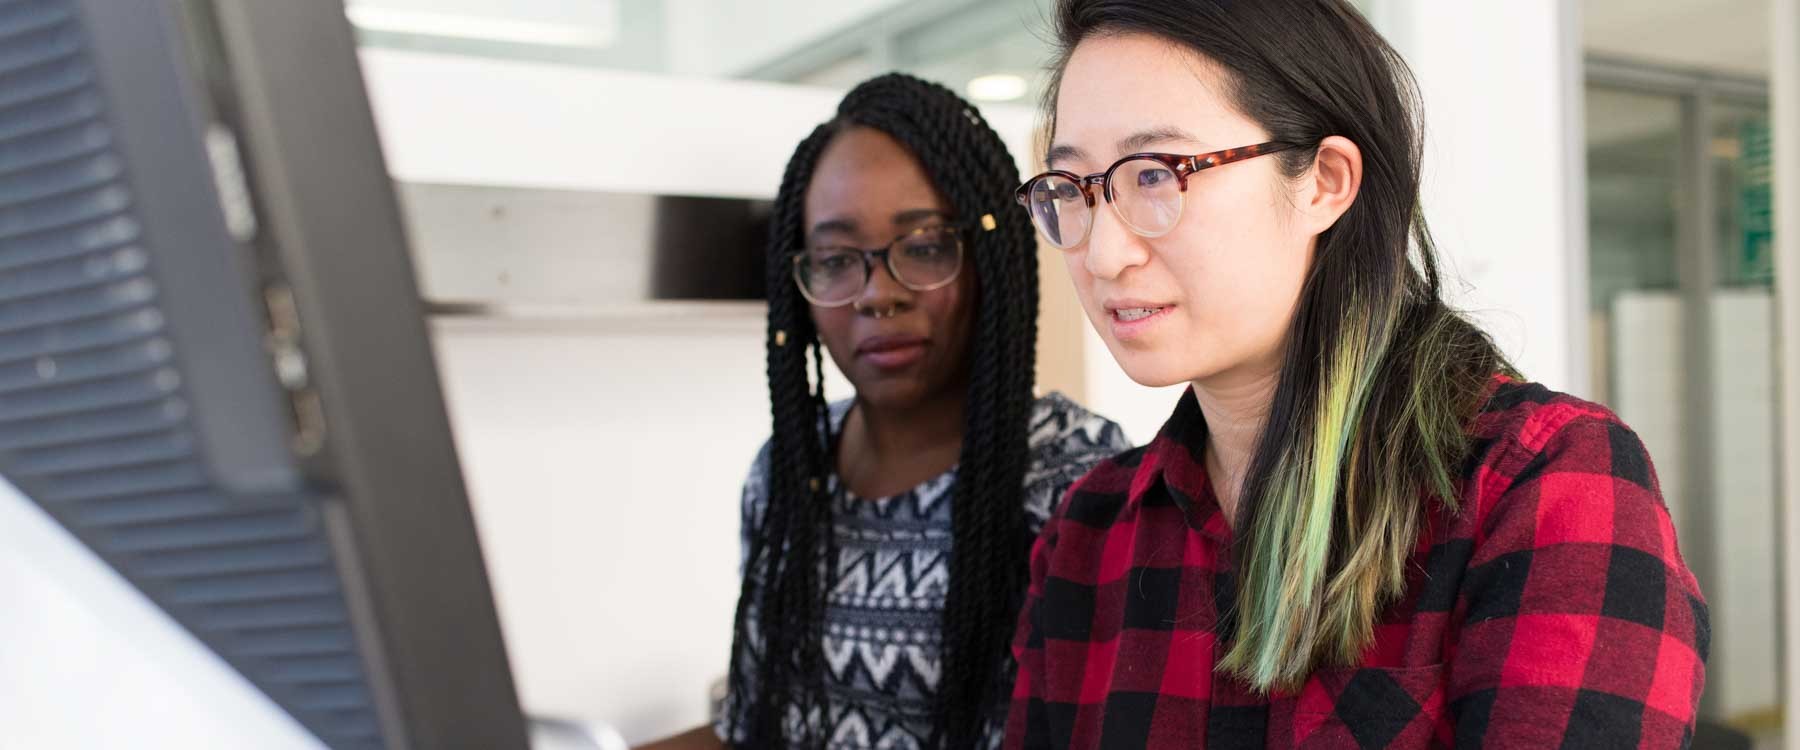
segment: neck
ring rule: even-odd
[[[1279,365],[1259,369],[1252,373],[1232,373],[1193,382],[1194,393],[1207,426],[1205,457],[1214,492],[1228,521],[1235,521],[1244,479],[1263,431],[1280,375]]]
[[[886,408],[859,398],[845,426],[845,439],[855,437],[857,448],[875,459],[929,453],[948,444],[960,445],[964,426],[964,401],[961,389],[953,389],[954,397],[938,397],[902,408]]]

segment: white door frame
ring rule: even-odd
[[[1771,92],[1774,174],[1774,263],[1780,349],[1778,385],[1781,414],[1783,561],[1783,687],[1786,716],[1800,721],[1800,693],[1791,680],[1800,670],[1800,619],[1794,615],[1800,602],[1800,0],[1772,0],[1770,20],[1772,29]],[[1800,733],[1790,721],[1785,738],[1786,748],[1800,750]]]

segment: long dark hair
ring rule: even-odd
[[[1360,147],[1365,171],[1359,194],[1345,214],[1321,236],[1301,294],[1268,420],[1246,474],[1238,517],[1236,639],[1220,666],[1262,689],[1293,689],[1319,666],[1352,664],[1369,643],[1380,612],[1404,590],[1407,561],[1419,539],[1430,498],[1455,508],[1455,487],[1467,449],[1466,426],[1495,373],[1512,371],[1489,337],[1442,301],[1437,254],[1419,206],[1422,121],[1415,80],[1402,60],[1356,10],[1342,0],[1060,0],[1055,15],[1060,55],[1053,70],[1057,80],[1077,44],[1096,35],[1148,34],[1200,54],[1227,71],[1230,99],[1277,142],[1302,146],[1281,154],[1283,171],[1293,179],[1311,167],[1322,139],[1341,135]],[[1046,103],[1054,122],[1055,85]]]
[[[773,211],[767,270],[769,309],[767,351],[772,420],[766,515],[753,533],[732,650],[733,734],[741,728],[754,747],[823,744],[802,718],[800,737],[784,736],[788,706],[824,714],[822,628],[825,595],[836,566],[827,478],[833,470],[827,406],[819,373],[823,357],[807,304],[791,279],[791,257],[804,246],[803,200],[820,154],[835,135],[848,127],[871,127],[893,137],[916,157],[959,221],[972,226],[966,249],[978,286],[962,449],[952,499],[952,541],[949,582],[942,625],[942,665],[933,742],[955,748],[972,746],[1009,686],[1002,684],[1012,629],[1027,573],[1029,539],[1022,500],[1034,367],[1038,289],[1035,239],[1028,218],[1009,200],[1019,173],[1003,142],[975,109],[944,87],[898,73],[861,83],[843,99],[835,116],[800,143],[788,165]],[[744,675],[748,615],[753,605],[765,656]]]

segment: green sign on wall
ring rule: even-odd
[[[1728,264],[1729,281],[1741,284],[1770,285],[1773,277],[1772,142],[1770,125],[1766,118],[1743,121],[1739,128],[1741,155],[1737,171],[1736,210],[1741,239],[1733,254],[1735,262]]]

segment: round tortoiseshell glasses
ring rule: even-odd
[[[1293,148],[1292,144],[1271,142],[1193,155],[1158,153],[1135,153],[1118,160],[1105,171],[1084,176],[1056,169],[1033,177],[1016,190],[1015,199],[1028,210],[1035,226],[1052,245],[1068,251],[1085,241],[1093,226],[1095,207],[1094,185],[1100,185],[1104,198],[1124,225],[1142,237],[1161,237],[1174,229],[1180,218],[1189,176],[1203,170]]]

